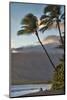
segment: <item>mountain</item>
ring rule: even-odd
[[[61,54],[62,50],[61,48],[61,50],[56,48],[57,47],[61,44],[60,42],[60,38],[57,36],[51,35],[53,36],[48,36],[47,38],[42,40],[42,42],[45,47],[49,53],[54,53],[52,52],[56,53],[54,52],[60,52]],[[41,45],[39,44],[41,43],[37,43],[37,45],[35,46],[22,47],[18,48],[12,48],[12,52],[15,53],[19,52],[19,53],[23,52],[21,53],[26,52],[44,52],[44,51]]]

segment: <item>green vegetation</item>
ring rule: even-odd
[[[58,70],[54,72],[54,77],[52,82],[53,84],[52,89],[55,90],[61,89],[64,90],[64,61],[65,60],[61,59],[61,63],[56,67],[57,69]]]
[[[64,69],[64,54],[62,59],[60,59],[61,62],[60,63],[56,68],[57,71],[54,71],[54,77],[52,83],[53,84],[52,89],[55,90],[60,90],[58,89],[64,90],[64,86],[65,88],[64,83],[64,74],[65,76]],[[64,43],[63,41],[63,44],[58,47],[59,49],[61,49],[59,48],[64,49]],[[63,39],[64,40],[64,36]]]

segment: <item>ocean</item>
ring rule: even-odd
[[[16,97],[25,95],[31,93],[33,93],[41,91],[42,88],[42,91],[49,90],[51,89],[52,85],[53,84],[28,84],[26,85],[11,85],[10,88],[10,97]]]

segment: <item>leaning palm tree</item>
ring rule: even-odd
[[[44,26],[39,30],[43,32],[48,29],[53,27],[53,26],[55,23],[57,28],[58,27],[59,34],[60,36],[61,42],[63,45],[63,39],[61,34],[60,25],[61,19],[63,16],[64,18],[64,14],[61,14],[61,6],[57,5],[49,5],[45,7],[44,10],[44,15],[42,15],[40,19],[41,21],[41,23],[40,24]],[[62,17],[61,17],[61,16],[62,16]]]
[[[56,70],[55,66],[52,61],[47,51],[41,41],[38,34],[38,27],[39,29],[38,21],[37,17],[30,13],[28,14],[22,19],[21,23],[22,27],[21,25],[21,30],[18,31],[18,35],[26,34],[35,33],[36,37],[37,35],[38,40],[46,54],[49,59],[50,62],[55,70]]]

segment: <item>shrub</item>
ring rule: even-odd
[[[60,64],[56,67],[57,71],[54,71],[54,75],[52,83],[53,83],[52,88],[52,89],[56,90],[60,89],[64,89],[64,60],[62,59]]]

